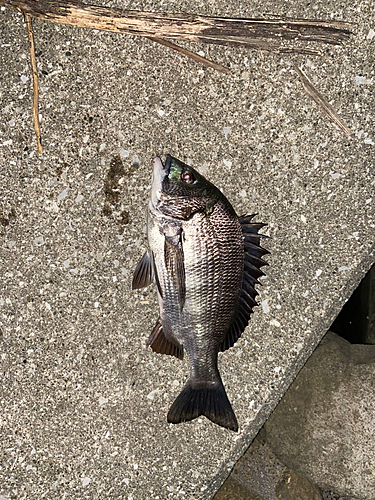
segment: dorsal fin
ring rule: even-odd
[[[233,346],[241,335],[248,324],[253,307],[257,304],[255,299],[258,294],[255,288],[255,284],[260,284],[258,278],[264,275],[260,268],[269,264],[261,259],[270,252],[260,246],[260,240],[266,236],[257,232],[267,224],[255,223],[250,223],[254,216],[250,216],[243,216],[239,218],[242,230],[244,241],[244,265],[242,287],[239,298],[236,313],[229,328],[226,336],[219,348],[219,351],[224,351]]]

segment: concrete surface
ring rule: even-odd
[[[1,386],[0,495],[7,499],[211,499],[252,439],[374,260],[374,79],[375,15],[370,1],[320,2],[221,2],[132,2],[132,8],[252,17],[271,12],[310,18],[339,18],[356,23],[353,39],[342,48],[324,47],[324,58],[289,57],[236,49],[185,45],[231,67],[232,73],[229,77],[204,68],[146,40],[34,22],[41,92],[40,107],[44,154],[37,156],[31,113],[32,92],[26,35],[22,15],[1,10],[0,162],[1,250],[0,314],[1,328]],[[204,419],[178,426],[166,424],[167,411],[188,376],[188,364],[144,350],[145,342],[158,314],[154,287],[133,294],[130,289],[132,271],[146,247],[145,210],[151,178],[150,159],[168,152],[198,168],[228,196],[239,214],[259,212],[258,219],[269,223],[267,246],[272,253],[260,297],[261,303],[242,339],[220,358],[220,371],[241,428],[238,435],[222,429]],[[349,139],[326,119],[303,91],[291,62],[301,64],[355,132]]]

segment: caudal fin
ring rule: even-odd
[[[235,415],[228,398],[221,380],[214,382],[197,382],[190,378],[181,392],[172,405],[168,413],[167,419],[169,423],[179,423],[192,420],[203,415],[218,425],[236,432],[238,431],[238,423]]]

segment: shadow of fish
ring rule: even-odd
[[[196,171],[168,154],[164,164],[157,156],[153,161],[153,174],[148,213],[148,238],[149,246],[135,270],[132,285],[133,289],[145,287],[155,280],[157,286],[160,315],[147,343],[156,352],[171,355],[182,360],[185,349],[191,361],[191,376],[170,409],[167,418],[170,423],[189,421],[203,415],[220,426],[237,431],[238,423],[224,388],[217,365],[218,353],[232,347],[248,324],[257,293],[255,287],[257,280],[264,273],[259,269],[267,263],[261,259],[268,251],[260,247],[261,236],[258,232],[265,224],[251,222],[253,216],[238,217],[229,202],[219,190]]]

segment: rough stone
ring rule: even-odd
[[[322,492],[323,500],[356,500],[352,498],[354,497],[345,496],[338,494],[338,493],[331,490],[322,490]]]
[[[341,495],[366,500],[374,500],[375,484],[375,453],[374,448],[375,420],[375,345],[353,345],[329,331],[308,361],[264,426],[268,444],[281,461],[293,469],[301,473],[323,489],[331,489]]]
[[[265,500],[253,492],[249,490],[249,488],[238,481],[230,475],[216,494],[213,500]]]
[[[318,489],[307,479],[296,471],[286,468],[283,472],[282,476],[275,488],[275,495],[277,500],[322,500],[322,497]]]
[[[253,500],[322,500],[319,490],[309,481],[299,473],[292,470],[285,466],[275,455],[266,440],[266,435],[263,428],[254,441],[242,457],[236,464],[231,474],[214,497],[214,500],[233,500],[231,495],[235,494],[240,498]]]

